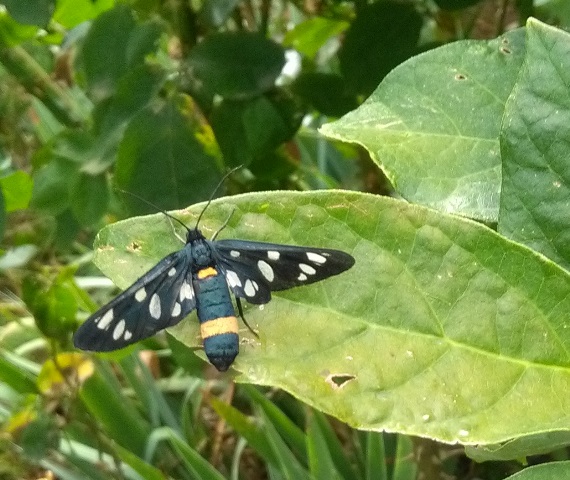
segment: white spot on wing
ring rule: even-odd
[[[302,271],[303,272],[309,275],[314,275],[316,272],[316,270],[312,267],[308,265],[301,263],[300,262],[299,267]]]
[[[174,275],[175,275],[176,271],[176,270],[173,266],[168,272],[168,276],[170,277]]]
[[[113,331],[112,335],[114,340],[118,340],[123,334],[125,329],[126,324],[124,319],[121,319],[116,325]]]
[[[232,250],[231,249],[230,254],[233,258],[238,258],[240,256],[240,252],[235,250]]]
[[[297,279],[300,281],[304,281],[307,280],[307,276],[303,273],[300,273],[300,274]]]
[[[313,262],[319,264],[323,264],[325,263],[327,259],[322,255],[312,252],[307,252],[306,254],[308,259]]]
[[[226,270],[226,278],[229,286],[232,288],[236,286],[241,287],[241,282],[237,274],[233,271],[228,270],[227,272]]]
[[[132,337],[132,332],[128,330],[125,330],[124,336],[124,340],[127,341],[131,339]]]
[[[149,312],[152,318],[159,319],[161,315],[161,310],[160,297],[155,292],[151,298],[149,305]]]
[[[179,295],[180,301],[184,301],[186,299],[192,299],[192,298],[194,294],[192,286],[185,280],[182,285],[180,290],[180,294]]]
[[[253,283],[250,279],[247,279],[244,286],[244,293],[249,297],[254,297],[256,293],[256,289]]]
[[[147,296],[146,291],[144,286],[143,285],[135,294],[135,298],[138,302],[142,302],[146,297]]]
[[[177,317],[181,312],[181,307],[180,303],[176,302],[172,310],[172,315],[173,317]]]
[[[280,256],[280,252],[276,251],[272,251],[270,249],[267,253],[268,258],[271,260],[279,260]]]
[[[257,264],[260,271],[267,281],[272,282],[274,279],[274,272],[272,268],[269,264],[262,260],[259,260]]]
[[[97,323],[97,327],[102,330],[106,330],[112,321],[114,316],[113,309],[111,308],[103,315]]]

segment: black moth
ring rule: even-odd
[[[209,361],[220,371],[225,371],[230,367],[238,353],[238,323],[229,290],[235,295],[239,314],[244,321],[240,299],[245,299],[252,304],[260,305],[270,302],[271,292],[313,283],[343,272],[353,266],[355,260],[350,254],[336,250],[237,240],[207,240],[198,229],[201,214],[194,229],[190,229],[177,219],[171,216],[187,229],[186,245],[181,249],[168,255],[127,289],[88,318],[74,334],[74,345],[80,349],[99,352],[116,350],[151,336],[161,330],[176,324],[196,308],[200,323],[204,349]]]

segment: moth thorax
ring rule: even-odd
[[[192,251],[193,262],[195,266],[200,267],[204,267],[212,265],[212,253],[210,247],[206,241],[196,241],[193,246]]]

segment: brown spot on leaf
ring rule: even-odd
[[[134,252],[135,252],[141,249],[141,244],[135,241],[133,241],[127,246],[127,250]]]

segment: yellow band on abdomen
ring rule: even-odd
[[[223,317],[216,319],[207,321],[201,324],[201,332],[202,340],[216,335],[228,333],[238,333],[238,324],[236,316],[229,316],[227,317]]]
[[[219,273],[212,267],[208,267],[198,271],[197,275],[198,279],[204,279],[208,277],[215,276]]]

